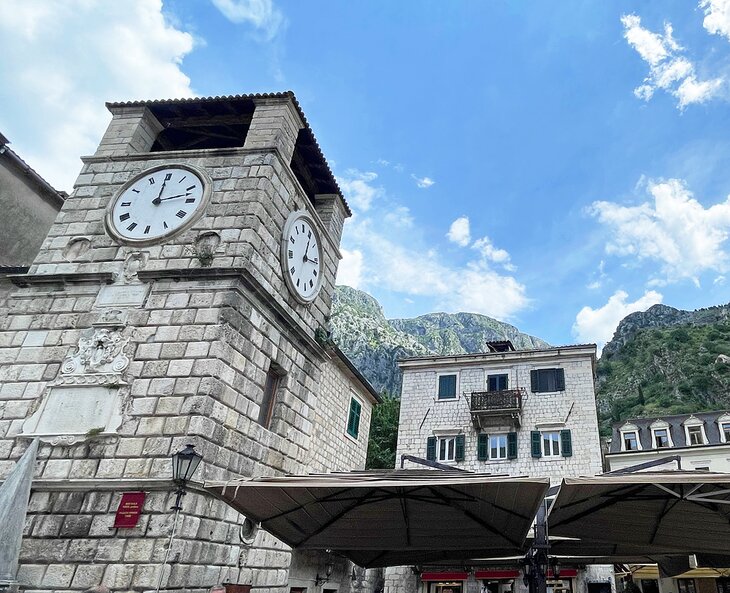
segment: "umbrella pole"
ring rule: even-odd
[[[528,585],[529,593],[547,593],[546,575],[549,564],[549,541],[547,527],[547,502],[543,500],[543,503],[538,510],[534,529],[535,535],[532,545],[525,558],[524,564],[525,576]]]

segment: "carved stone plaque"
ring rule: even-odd
[[[112,285],[105,285],[100,290],[95,305],[97,307],[122,306],[130,306],[135,307],[143,304],[149,289],[149,285],[143,284],[129,284],[125,285],[117,284]]]
[[[67,444],[83,440],[91,434],[107,434],[116,432],[122,421],[120,396],[116,387],[92,386],[57,386],[51,387],[41,406],[24,424],[22,434],[29,436],[39,436],[44,440],[63,442]]]

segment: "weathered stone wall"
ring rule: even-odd
[[[357,387],[338,363],[335,355],[331,360],[324,365],[319,386],[320,392],[320,403],[317,407],[313,421],[313,433],[310,451],[310,459],[306,464],[310,471],[322,473],[334,471],[346,471],[364,469],[373,403],[371,395],[364,389]],[[346,432],[350,405],[353,396],[362,404],[358,437],[354,438]]]
[[[601,459],[591,357],[588,353],[573,355],[556,349],[554,356],[542,354],[539,358],[527,351],[514,355],[480,355],[476,360],[462,357],[456,362],[446,359],[429,367],[404,369],[398,442],[398,455],[409,454],[425,458],[427,438],[436,434],[465,434],[465,461],[453,463],[458,467],[472,471],[513,475],[548,476],[553,483],[559,483],[563,476],[594,475],[601,472]],[[523,402],[521,427],[517,430],[518,455],[515,460],[481,461],[477,459],[477,434],[469,409],[469,394],[474,391],[486,391],[486,375],[508,373],[510,390],[522,386],[526,392]],[[571,429],[573,452],[571,457],[535,458],[531,456],[530,430]],[[536,368],[563,368],[565,375],[565,391],[546,393],[531,393],[530,388],[530,371]],[[458,373],[457,399],[437,400],[438,373]],[[483,431],[489,433],[504,433],[515,430],[506,420]]]
[[[35,474],[42,481],[59,480],[58,490],[34,491],[21,558],[20,583],[38,590],[76,591],[102,582],[114,589],[154,589],[172,521],[170,491],[150,491],[139,526],[131,531],[111,529],[121,489],[109,480],[124,480],[123,490],[146,488],[144,480],[170,478],[170,455],[190,441],[204,457],[197,481],[361,467],[365,456],[371,404],[364,401],[358,442],[344,436],[352,382],[314,341],[314,334],[328,316],[337,264],[342,205],[329,207],[326,229],[289,168],[286,152],[297,136],[291,107],[268,104],[254,116],[256,147],[147,154],[158,128],[148,109],[118,108],[96,156],[86,158],[75,190],[51,228],[31,268],[30,275],[69,274],[64,278],[17,288],[7,299],[8,316],[0,320],[0,479],[10,471],[27,446],[28,419],[48,401],[50,390],[61,382],[83,391],[86,385],[102,385],[118,399],[118,424],[108,424],[86,434],[44,436]],[[199,590],[221,581],[251,583],[260,591],[286,591],[291,552],[287,546],[260,530],[250,545],[237,537],[243,517],[208,495],[191,492],[184,500],[169,573],[164,576],[162,588]],[[141,248],[119,245],[105,231],[104,218],[108,205],[122,184],[147,167],[178,162],[194,165],[211,176],[213,193],[203,216],[192,227],[162,244]],[[293,209],[307,209],[322,233],[323,284],[319,297],[309,306],[300,305],[286,289],[279,264],[280,238],[286,217]],[[69,362],[85,340],[95,340],[101,327],[123,345],[116,374],[73,371]],[[283,372],[269,428],[257,423],[267,372],[272,362]],[[204,268],[191,247],[202,233],[215,232],[219,240],[210,269]],[[343,459],[328,447],[340,441]],[[84,479],[85,491],[67,492]],[[61,413],[74,418],[71,404]]]
[[[61,198],[57,195],[51,195],[47,188],[41,188],[34,178],[20,170],[15,159],[3,153],[4,146],[0,145],[0,205],[2,212],[0,219],[0,266],[27,266],[31,263],[59,210]]]

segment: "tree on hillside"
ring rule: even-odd
[[[391,469],[395,468],[400,403],[399,399],[384,392],[382,396],[382,402],[374,407],[371,423],[366,464],[366,469]]]

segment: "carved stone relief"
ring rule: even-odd
[[[128,367],[130,360],[124,350],[130,340],[122,336],[121,327],[117,325],[119,311],[109,310],[101,317],[115,325],[96,326],[84,331],[79,339],[77,347],[62,362],[60,374],[47,388],[41,399],[38,409],[24,422],[22,435],[37,437],[54,445],[71,445],[92,438],[105,438],[114,437],[123,420],[123,398],[119,388],[126,385],[122,378],[122,372]]]
[[[99,374],[120,373],[128,367],[130,361],[123,351],[129,339],[123,339],[119,331],[103,327],[93,328],[93,334],[80,337],[76,351],[64,359],[60,372],[65,375],[74,374],[86,375],[90,373]]]

